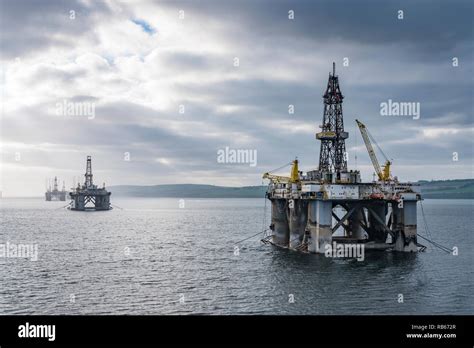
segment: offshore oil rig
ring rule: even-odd
[[[305,173],[298,170],[298,159],[293,160],[290,176],[283,176],[265,173],[262,178],[270,180],[266,195],[271,202],[271,243],[278,246],[311,253],[325,253],[326,246],[334,243],[357,244],[362,243],[365,249],[414,252],[423,247],[417,240],[417,202],[421,197],[418,184],[400,183],[397,177],[392,177],[390,171],[391,162],[384,155],[386,162],[381,168],[372,145],[373,142],[381,150],[362,122],[356,121],[378,178],[372,182],[362,182],[360,172],[356,170],[348,170],[345,142],[349,134],[344,130],[342,106],[343,98],[333,62],[333,70],[330,74],[324,96],[324,114],[320,132],[316,133],[316,139],[321,141],[319,161],[319,168]]]
[[[53,185],[52,186],[50,180],[48,185],[47,183],[47,186],[45,194],[45,200],[48,201],[66,201],[66,197],[67,193],[65,189],[65,184],[63,180],[63,185],[62,190],[58,190],[58,180],[56,176],[55,176],[53,181]]]
[[[111,192],[110,192],[105,189],[105,184],[104,182],[102,189],[93,184],[93,179],[91,161],[91,156],[87,156],[86,170],[85,177],[85,181],[82,186],[78,183],[77,187],[73,188],[70,194],[71,202],[68,209],[77,211],[96,210],[94,211],[105,210],[111,210],[110,199]]]

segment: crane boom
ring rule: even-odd
[[[290,181],[290,177],[275,175],[269,173],[265,173],[263,176],[263,179],[268,179],[274,182],[279,183],[287,183]]]
[[[291,172],[289,177],[285,176],[282,176],[271,174],[268,172],[263,174],[263,179],[269,179],[272,181],[280,183],[296,183],[300,181],[299,174],[298,165],[298,161],[296,158],[292,163],[292,165]]]
[[[365,125],[356,119],[356,122],[359,128],[370,158],[371,160],[379,180],[385,181],[390,180],[390,167],[391,163],[387,158],[383,170],[381,168],[370,140],[368,131]]]

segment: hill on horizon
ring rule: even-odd
[[[108,189],[112,192],[114,196],[141,197],[192,198],[262,198],[265,194],[267,186],[257,186],[229,187],[200,184],[165,184],[163,185],[149,185],[145,186],[135,185],[124,185],[110,186]],[[417,182],[421,185],[422,197],[430,199],[474,199],[474,179],[456,179],[454,180],[435,180],[429,181],[425,180],[421,180]]]

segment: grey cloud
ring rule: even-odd
[[[75,73],[61,70],[52,66],[40,65],[37,69],[29,78],[29,84],[40,85],[46,81],[57,81],[66,84],[70,84],[75,82],[79,78],[86,76],[86,71],[82,69],[78,70]]]
[[[164,56],[162,62],[172,69],[175,69],[179,71],[183,70],[206,69],[212,68],[212,62],[210,58],[206,57],[201,54],[197,54],[181,52],[173,53],[167,52],[160,55]]]
[[[339,39],[361,43],[378,44],[409,42],[418,44],[421,51],[435,51],[451,49],[456,43],[463,41],[472,41],[472,3],[468,0],[460,0],[447,2],[441,0],[416,2],[395,0],[383,1],[369,0],[353,3],[346,0],[331,0],[317,1],[303,0],[290,2],[282,1],[235,1],[217,2],[210,0],[197,2],[189,1],[167,2],[163,4],[177,9],[186,9],[192,13],[229,23],[236,36],[248,34],[258,38],[269,36],[291,36],[298,39],[309,38],[314,40],[329,39]],[[404,20],[400,22],[397,18],[397,10],[404,10]],[[295,10],[295,21],[288,20],[288,10]]]
[[[0,26],[1,34],[0,39],[1,55],[3,59],[36,54],[41,50],[54,46],[73,47],[75,43],[75,37],[83,36],[94,29],[94,22],[100,16],[110,15],[110,11],[105,2],[101,1],[94,2],[92,7],[87,6],[84,2],[77,0],[68,1],[44,0],[40,1],[28,0],[17,0],[13,1],[3,0],[0,3]],[[69,17],[71,10],[75,11],[76,18],[72,21]]]

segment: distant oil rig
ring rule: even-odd
[[[400,183],[396,177],[392,177],[390,171],[391,162],[384,155],[386,162],[381,168],[372,145],[373,142],[381,150],[362,122],[356,121],[378,178],[372,182],[361,182],[360,171],[347,169],[347,154],[345,148],[345,141],[349,133],[344,131],[342,107],[343,96],[340,89],[338,77],[335,73],[335,63],[329,77],[326,90],[323,96],[324,106],[324,114],[320,132],[316,133],[316,139],[321,141],[319,161],[319,168],[305,173],[298,171],[298,159],[293,160],[290,176],[283,176],[265,173],[262,178],[270,180],[266,196],[271,202],[271,243],[278,246],[313,253],[325,253],[325,247],[334,243],[362,243],[366,249],[413,252],[422,247],[417,240],[417,201],[421,200],[419,186],[411,183]],[[343,232],[342,237],[334,233],[342,228]],[[336,209],[344,211],[342,217],[336,213]]]
[[[102,189],[93,184],[93,180],[91,160],[91,156],[87,156],[85,179],[85,181],[82,186],[78,183],[77,187],[73,188],[69,195],[72,201],[67,209],[78,211],[95,210],[95,211],[112,209],[110,202],[110,198],[111,192],[107,191],[104,183]]]
[[[53,185],[51,185],[51,181],[48,182],[45,194],[45,200],[48,201],[66,201],[66,198],[67,192],[65,189],[65,184],[63,180],[63,185],[62,190],[58,190],[58,180],[56,176],[55,176],[53,180]]]

